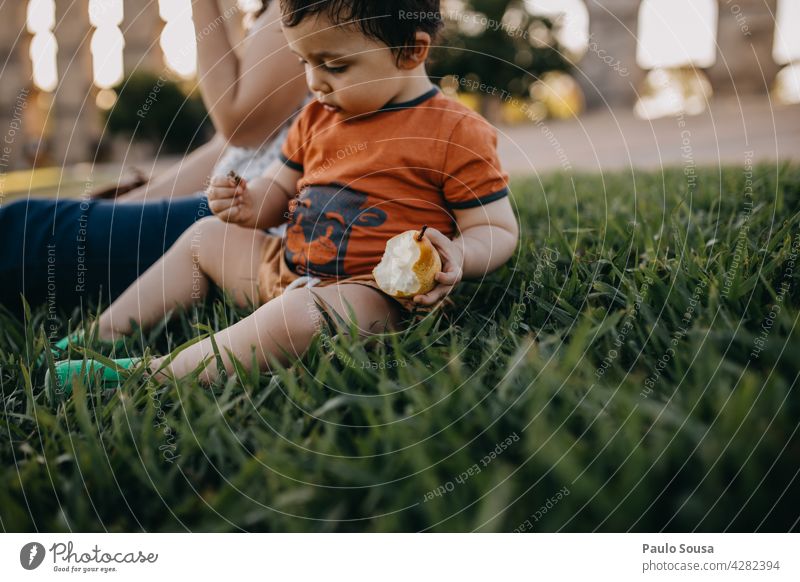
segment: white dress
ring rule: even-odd
[[[279,157],[280,149],[286,138],[290,126],[294,118],[294,114],[287,121],[277,136],[273,139],[264,143],[258,147],[243,147],[228,145],[214,168],[213,175],[224,175],[232,171],[249,181],[262,176],[273,161]]]
[[[297,113],[296,111],[289,119],[276,137],[258,147],[249,148],[229,145],[215,166],[213,175],[226,175],[232,170],[245,179],[250,181],[263,175],[267,169],[280,155],[281,147],[285,140],[290,127]],[[268,229],[269,234],[282,238],[286,232],[287,224],[282,225]]]

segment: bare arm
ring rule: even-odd
[[[198,35],[198,75],[203,100],[216,129],[233,145],[251,147],[259,145],[281,128],[289,117],[301,104],[307,92],[303,70],[298,60],[290,51],[281,30],[279,1],[273,0],[269,9],[257,19],[243,45],[241,59],[237,58],[224,27],[222,15],[216,0],[194,0],[193,17]]]
[[[216,216],[227,222],[250,228],[264,229],[280,225],[286,221],[290,203],[295,195],[297,182],[303,174],[286,166],[283,162],[276,160],[266,171],[264,175],[249,183],[242,178],[238,184],[235,179],[227,176],[217,176],[212,179],[208,190],[209,206]]]
[[[155,176],[146,184],[118,198],[119,202],[139,202],[164,198],[188,196],[206,188],[208,178],[215,164],[225,149],[225,139],[216,134],[211,140],[181,160],[177,162],[168,170]]]
[[[442,271],[435,276],[436,285],[428,294],[414,296],[415,302],[425,305],[433,305],[443,298],[464,278],[471,279],[480,278],[500,267],[512,256],[516,248],[519,236],[519,227],[508,197],[487,204],[487,205],[469,209],[454,211],[460,234],[452,241],[436,229],[428,229],[425,234],[438,250],[442,260]]]
[[[519,227],[508,197],[480,207],[455,211],[456,221],[462,234],[452,241],[463,248],[463,277],[467,279],[480,278],[502,266],[513,254],[518,242]]]

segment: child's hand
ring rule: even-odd
[[[437,284],[432,290],[423,295],[416,295],[413,299],[415,303],[428,306],[436,303],[443,298],[462,280],[463,272],[463,252],[462,247],[452,241],[435,228],[428,228],[423,235],[428,238],[437,250],[442,262],[442,270],[434,277]]]
[[[246,180],[229,176],[215,176],[211,180],[206,192],[209,200],[209,206],[212,212],[222,220],[233,224],[246,225],[252,223],[254,215],[252,194],[248,189]]]

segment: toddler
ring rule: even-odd
[[[327,306],[366,335],[397,328],[407,310],[434,308],[464,278],[480,278],[507,262],[517,246],[518,226],[508,198],[507,179],[498,162],[495,131],[483,118],[439,92],[429,79],[424,63],[441,24],[438,0],[281,0],[283,27],[289,46],[305,67],[307,85],[315,98],[298,116],[282,148],[282,155],[261,178],[248,182],[237,177],[214,176],[206,193],[213,215],[196,223],[157,262],[98,318],[97,329],[100,339],[112,341],[132,332],[132,320],[144,329],[157,323],[170,311],[203,299],[212,283],[226,290],[239,305],[260,305],[250,316],[214,335],[227,371],[233,372],[231,355],[250,366],[253,348],[259,368],[268,370],[271,357],[287,364],[288,354],[302,355],[319,327],[318,303]],[[432,291],[409,299],[396,299],[381,292],[371,274],[391,237],[428,224],[425,234],[438,251],[444,264]],[[169,361],[159,358],[148,362],[154,377],[182,377],[213,359],[212,342],[206,337]],[[57,363],[56,386],[69,390],[72,377],[88,369],[78,360]],[[88,372],[101,371],[103,382],[119,382],[118,372],[91,361]],[[207,364],[201,376],[206,383],[215,380],[218,367]],[[280,239],[265,230],[286,223],[286,231]],[[120,368],[133,367],[137,360],[116,360]]]

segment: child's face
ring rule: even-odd
[[[299,56],[305,67],[307,84],[319,101],[328,109],[348,118],[371,113],[392,102],[406,88],[409,78],[407,71],[398,66],[395,53],[383,43],[368,37],[351,26],[333,24],[326,16],[316,15],[306,18],[294,27],[284,27],[284,33],[292,51]]]

